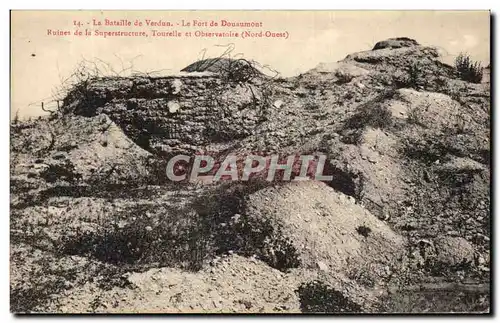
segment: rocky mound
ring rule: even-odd
[[[102,184],[118,185],[132,182],[143,183],[146,179],[151,177],[150,170],[151,154],[140,147],[133,141],[106,115],[102,114],[91,118],[87,118],[79,116],[66,116],[53,120],[39,120],[27,122],[13,127],[11,148],[14,153],[11,166],[12,182],[15,187],[21,187],[25,190],[32,190],[36,192],[54,185],[64,185],[83,186]],[[14,206],[18,203],[33,203],[42,196],[26,196],[27,200],[15,194],[11,202]]]
[[[300,181],[281,186],[263,189],[250,196],[245,215],[265,222],[269,221],[272,227],[279,228],[286,240],[290,242],[294,249],[301,267],[308,268],[316,268],[339,275],[349,276],[349,271],[367,266],[371,268],[371,274],[385,276],[384,271],[385,267],[394,263],[393,261],[404,248],[404,241],[382,222],[359,205],[355,204],[355,199],[337,192],[322,182],[306,181]],[[392,260],[387,258],[390,253]]]
[[[454,67],[441,63],[437,48],[421,46],[407,37],[378,42],[373,50],[350,54],[338,63],[324,63],[302,75],[286,79],[273,79],[245,72],[245,62],[223,60],[201,61],[187,67],[185,74],[166,77],[97,78],[73,87],[59,112],[48,118],[13,124],[11,139],[11,175],[12,307],[14,311],[107,312],[234,312],[341,312],[486,310],[490,295],[474,288],[447,290],[441,304],[424,292],[415,293],[408,285],[435,284],[436,279],[459,284],[469,280],[481,285],[489,280],[490,192],[490,85],[462,81]],[[332,182],[269,183],[258,178],[249,182],[225,183],[174,183],[164,180],[164,165],[170,155],[207,153],[222,159],[227,155],[276,154],[283,156],[302,154],[327,155],[326,173],[333,176]],[[225,73],[228,64],[235,73]]]
[[[143,273],[132,273],[125,279],[136,287],[132,289],[115,288],[102,292],[96,284],[89,283],[65,294],[61,304],[53,309],[73,313],[189,313],[245,313],[300,312],[300,301],[294,290],[296,283],[293,276],[289,276],[257,260],[234,255],[215,260],[212,267],[202,271],[194,273],[185,272],[177,269],[166,268],[152,269]]]

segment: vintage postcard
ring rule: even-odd
[[[331,313],[475,313],[490,314],[490,188],[491,132],[490,79],[490,11],[30,11],[12,10],[11,15],[10,244],[10,304],[12,313],[158,313]]]

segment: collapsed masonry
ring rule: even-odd
[[[263,81],[239,82],[226,82],[220,77],[211,73],[192,74],[153,78],[140,77],[128,78],[100,78],[86,84],[77,85],[69,94],[65,100],[63,110],[79,115],[90,116],[105,114],[118,124],[131,139],[143,148],[160,156],[171,154],[192,154],[208,143],[226,143],[249,136],[254,128],[264,116],[267,102],[263,91],[259,85]]]

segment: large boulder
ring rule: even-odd
[[[259,219],[275,228],[279,228],[279,232],[291,246],[287,250],[294,250],[293,255],[298,258],[300,268],[315,269],[331,273],[338,277],[358,278],[363,275],[375,285],[382,279],[388,275],[398,257],[404,249],[404,239],[394,232],[384,223],[361,206],[355,203],[353,198],[336,191],[322,182],[310,181],[297,181],[285,185],[266,188],[253,194],[248,198],[246,216]],[[278,255],[279,250],[266,250],[267,253]]]

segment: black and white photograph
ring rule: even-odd
[[[492,306],[491,257],[492,224],[491,213],[491,36],[492,13],[487,10],[449,11],[216,10],[11,10],[10,23],[10,311],[15,314],[445,314],[490,314]]]

